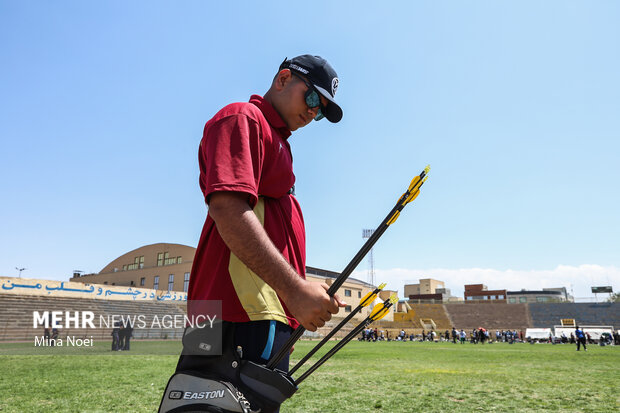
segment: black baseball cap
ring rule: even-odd
[[[339,80],[335,71],[327,61],[319,56],[305,54],[290,59],[286,58],[280,66],[279,70],[286,69],[294,70],[299,73],[303,74],[319,93],[329,101],[323,113],[328,120],[333,123],[337,123],[342,119],[343,113],[341,108],[334,100],[338,86]]]

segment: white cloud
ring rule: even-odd
[[[475,268],[453,269],[436,268],[432,269],[404,269],[400,268],[375,270],[375,283],[388,282],[386,289],[399,290],[399,297],[403,297],[403,285],[408,284],[416,284],[420,278],[431,278],[444,281],[446,288],[450,289],[453,295],[463,297],[464,284],[484,284],[491,290],[496,289],[519,290],[523,289],[534,290],[545,288],[566,287],[570,295],[572,285],[575,298],[593,297],[590,287],[612,285],[616,293],[620,288],[620,267],[585,264],[578,266],[559,265],[555,268],[548,270],[499,270],[488,268]],[[355,271],[352,276],[361,280],[367,280],[367,271]],[[599,298],[607,297],[606,293],[598,296]]]

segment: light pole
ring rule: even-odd
[[[373,248],[371,248],[369,254],[369,271],[368,280],[369,284],[373,285],[374,286],[375,285],[374,272],[374,265]],[[367,239],[371,237],[375,230],[371,229],[363,229],[362,232],[362,237],[363,239]]]
[[[21,278],[21,272],[27,269],[25,268],[21,268],[15,267],[15,269],[19,271],[19,278]]]

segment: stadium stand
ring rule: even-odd
[[[527,308],[527,304],[484,303],[466,303],[450,304],[443,304],[453,324],[449,327],[455,326],[458,329],[463,329],[467,330],[477,328],[481,326],[487,329],[496,329],[525,330],[530,324],[530,320]]]
[[[421,320],[432,320],[432,323],[426,323],[429,324],[435,323],[435,330],[444,330],[453,328],[451,322],[446,312],[444,305],[440,304],[409,304],[411,309],[406,312],[408,313],[396,313],[394,317],[394,322],[392,327],[410,329],[429,329],[428,325],[423,325]]]
[[[545,328],[560,325],[562,319],[574,319],[577,324],[582,325],[604,325],[613,326],[616,328],[620,327],[620,303],[530,303],[529,306],[532,322],[532,327],[539,328]]]

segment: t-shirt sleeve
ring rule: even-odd
[[[242,192],[249,194],[249,205],[253,208],[258,199],[258,189],[263,162],[264,146],[260,132],[260,125],[253,119],[244,114],[233,114],[209,123],[205,127],[203,138],[201,142],[199,152],[200,174],[200,185],[207,203],[211,194],[220,191]]]

